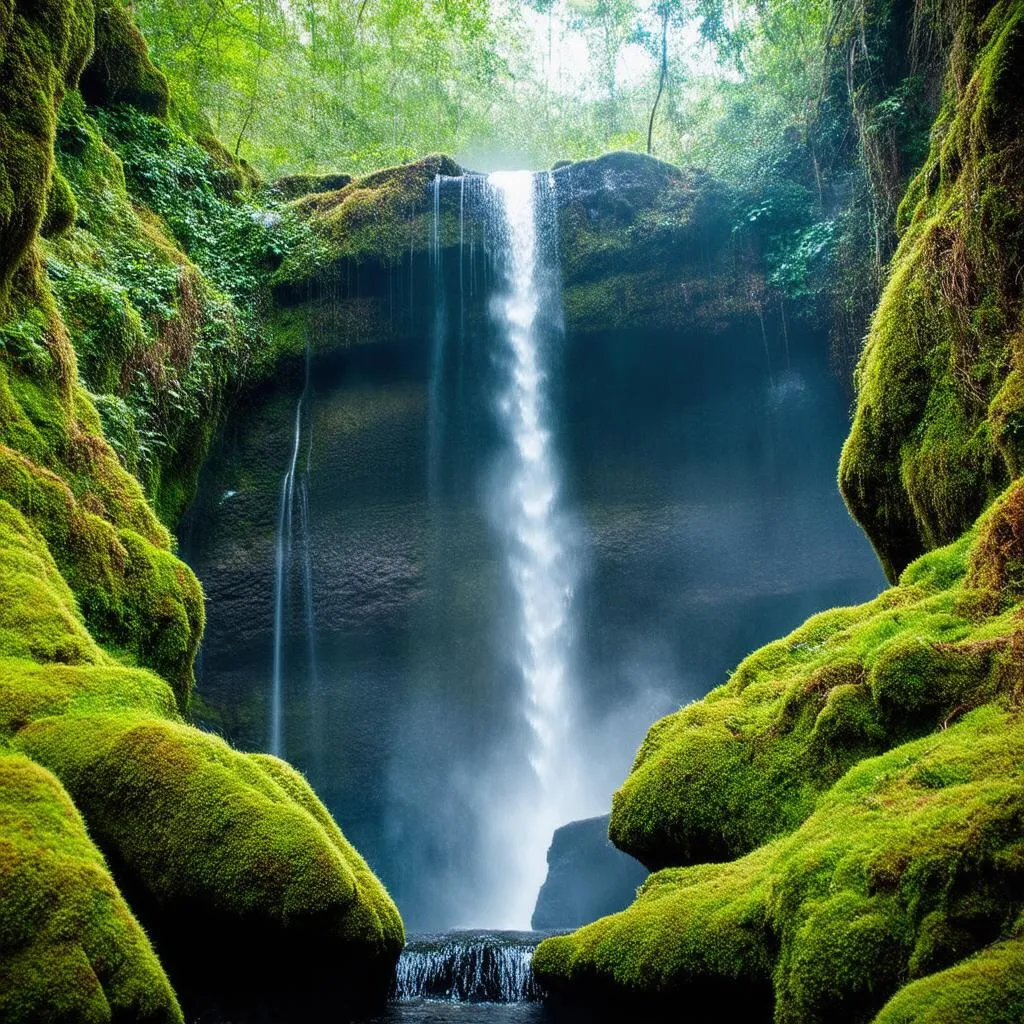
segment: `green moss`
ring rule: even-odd
[[[332,963],[341,957],[371,992],[382,990],[403,942],[402,923],[390,898],[299,775],[278,759],[237,753],[224,742],[181,723],[177,708],[182,696],[155,674],[120,664],[93,641],[43,533],[8,502],[0,500],[0,573],[6,598],[0,611],[0,748],[9,742],[48,766],[69,786],[94,838],[118,866],[119,879],[160,911],[155,923],[187,922],[186,934],[191,936],[196,911],[239,956],[314,957]],[[0,1007],[9,998],[14,1020],[59,1019],[60,988],[37,1017],[30,1009],[73,965],[83,979],[78,996],[92,1007],[73,1019],[104,1020],[100,988],[132,954],[130,938],[107,929],[104,934],[112,950],[96,969],[101,984],[89,980],[88,963],[72,942],[60,948],[74,957],[68,965],[31,949],[0,967]],[[155,628],[161,644],[171,644],[175,630],[158,626],[154,616],[182,614],[175,602],[186,567],[128,530],[116,534],[107,522],[85,512],[84,521],[124,546],[120,570],[105,562],[95,568],[98,598],[117,593],[118,579],[145,594],[151,612],[133,627],[140,638]],[[159,987],[148,986],[153,1015],[140,1011],[129,1019],[163,1020]],[[191,655],[174,648],[162,655],[150,649],[149,658],[191,665]],[[35,886],[25,883],[25,900],[48,903],[47,888],[38,878]],[[0,908],[0,948],[21,950],[2,930],[8,900]],[[4,807],[0,799],[0,868],[3,872]],[[74,504],[53,477],[54,494],[65,497],[74,520]],[[74,938],[78,924],[73,921],[64,930]],[[59,523],[61,517],[49,514],[39,521]],[[120,900],[108,879],[107,890]]]
[[[35,238],[43,218],[52,175],[56,110],[66,86],[74,83],[93,45],[92,3],[84,0],[8,0],[0,6],[0,316],[4,311],[14,276]]]
[[[1024,195],[1019,174],[1024,117],[1018,70],[1024,55],[1024,13],[1018,4],[1004,0],[993,5],[983,23],[972,7],[963,11],[953,49],[944,108],[934,129],[930,157],[908,192],[899,216],[903,235],[859,365],[857,412],[840,465],[840,484],[851,511],[867,531],[891,579],[923,551],[952,541],[971,525],[981,510],[1020,472],[1024,401],[1020,386],[1020,292],[1014,277],[1024,230]]]
[[[353,181],[352,175],[337,173],[324,173],[322,174],[290,174],[275,179],[270,187],[275,194],[288,201],[296,200],[306,195],[340,191]]]
[[[238,192],[244,170],[208,138],[203,145],[174,123],[166,123],[132,108],[86,109],[79,92],[70,92],[62,105],[57,140],[59,167],[80,200],[75,230],[44,245],[46,271],[78,358],[79,374],[100,408],[104,428],[124,466],[139,478],[165,523],[176,524],[193,494],[197,474],[225,401],[245,377],[265,346],[259,324],[269,303],[265,278],[275,261],[276,234],[254,216],[256,212]]]
[[[40,230],[43,237],[52,237],[65,233],[73,226],[77,216],[77,202],[66,179],[58,169],[54,169],[47,198],[45,214]]]
[[[146,42],[119,0],[95,0],[95,50],[81,77],[80,87],[89,102],[96,105],[129,104],[147,113],[165,118],[168,110],[169,96],[167,82],[163,75],[150,61]]]
[[[23,757],[0,749],[0,887],[4,895],[0,903],[0,1018],[13,1024],[71,1021],[104,1023],[113,1021],[178,1022],[184,1020],[169,983],[145,935],[121,897],[69,796],[51,774]]]
[[[413,163],[385,169],[351,181],[337,191],[316,192],[296,201],[293,209],[312,229],[314,238],[288,255],[275,276],[278,286],[294,286],[345,259],[361,262],[369,260],[393,266],[408,256],[410,249],[424,251],[428,245],[432,212],[432,185],[437,174],[458,175],[462,171],[449,157],[433,154]],[[457,238],[457,211],[445,208],[444,245]]]
[[[92,835],[169,916],[200,904],[241,927],[246,921],[261,931],[271,924],[282,941],[356,949],[367,965],[390,967],[404,942],[400,919],[386,892],[317,801],[305,781],[283,763],[236,752],[220,739],[172,721],[127,714],[66,715],[32,721],[16,735],[15,745],[59,776],[88,821]]]
[[[100,640],[129,650],[143,664],[153,667],[174,685],[181,707],[186,708],[193,683],[192,662],[203,630],[202,594],[197,580],[188,568],[167,551],[132,529],[119,529],[76,499],[65,481],[7,448],[0,447],[0,494],[34,523],[76,596],[87,622]]]
[[[1014,1024],[1024,1018],[1024,940],[1018,939],[999,943],[953,967],[917,981],[900,990],[875,1018],[875,1024],[958,1024],[969,1021],[973,1024]]]
[[[231,200],[238,191],[251,191],[259,188],[262,184],[259,174],[243,159],[239,159],[227,149],[219,139],[208,131],[197,133],[194,140],[212,160],[219,172],[213,179],[219,195],[223,198]]]
[[[1016,598],[1007,578],[1020,587],[1022,486],[1016,484],[972,533],[956,544],[929,554],[907,569],[900,584],[866,605],[829,611],[816,616],[787,637],[748,656],[724,686],[652,727],[636,758],[630,776],[614,796],[610,832],[614,843],[652,867],[734,857],[796,827],[813,810],[821,793],[857,761],[948,723],[972,708],[1011,691],[1019,625],[1011,610]]]
[[[1007,934],[1021,908],[1019,835],[1024,819],[1024,732],[1017,712],[990,704],[938,733],[861,762],[820,798],[813,812],[797,830],[729,864],[666,869],[648,879],[630,908],[568,936],[546,940],[538,949],[533,963],[542,980],[556,988],[577,987],[662,1000],[681,995],[697,1011],[708,994],[728,998],[730,1006],[762,1006],[766,992],[773,996],[777,1023],[869,1020],[912,973],[912,964],[933,972]],[[958,936],[956,942],[935,942],[939,923]],[[924,958],[919,947],[927,944],[932,954]]]

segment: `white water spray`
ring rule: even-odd
[[[528,172],[497,172],[487,180],[501,203],[505,235],[503,251],[504,288],[496,307],[506,347],[507,378],[498,402],[499,417],[511,449],[511,470],[501,481],[500,513],[509,574],[518,607],[518,625],[514,656],[524,685],[525,713],[532,739],[530,757],[536,784],[512,812],[509,827],[515,838],[517,878],[507,880],[502,926],[526,926],[546,870],[546,852],[555,828],[563,823],[574,801],[574,782],[566,756],[572,587],[569,540],[565,519],[559,508],[559,477],[550,421],[548,340],[542,308],[545,297],[536,197],[543,184]]]

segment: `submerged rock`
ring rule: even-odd
[[[608,838],[608,815],[571,822],[555,830],[547,855],[548,874],[538,896],[531,923],[533,929],[550,930],[574,928],[623,909],[634,899],[637,888],[647,875],[646,869],[630,856],[616,849]]]

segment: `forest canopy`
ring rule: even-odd
[[[796,4],[782,0],[196,0],[136,0],[133,8],[157,62],[169,76],[183,115],[209,118],[216,133],[239,154],[269,173],[330,170],[362,171],[442,150],[479,169],[512,163],[540,167],[613,149],[647,149],[674,162],[704,164],[738,172],[785,131],[804,132],[822,87],[827,0]]]

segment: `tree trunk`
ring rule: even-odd
[[[652,147],[653,129],[656,113],[666,82],[668,73],[667,48],[668,8],[662,13],[661,54],[661,64],[658,89],[649,120],[647,143],[647,154],[652,155]]]

